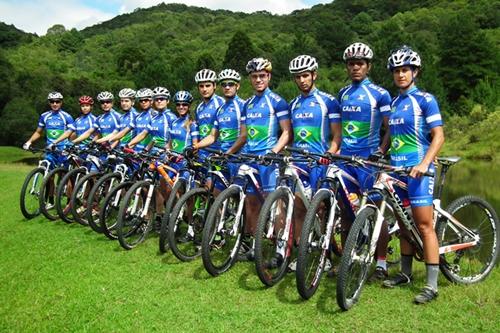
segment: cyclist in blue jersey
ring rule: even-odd
[[[97,95],[97,99],[101,105],[101,109],[104,113],[98,116],[92,128],[91,128],[81,135],[72,141],[75,144],[85,140],[93,134],[97,134],[96,137],[105,137],[119,129],[119,126],[121,114],[113,109],[113,94],[107,91],[103,91]],[[94,140],[98,140],[95,137]]]
[[[242,112],[240,136],[235,144],[239,145],[246,142],[245,150],[249,153],[261,155],[278,153],[287,145],[292,137],[292,133],[288,103],[280,96],[270,90],[269,86],[271,78],[272,65],[269,60],[262,58],[254,58],[247,63],[246,68],[255,94],[246,101]],[[255,235],[258,215],[262,204],[255,192],[251,185],[248,189],[247,201],[245,206],[246,212],[245,235],[250,236]],[[254,165],[259,172],[259,183],[265,194],[273,191],[276,185],[277,169],[273,166]],[[247,252],[247,259],[253,259],[253,249]]]
[[[315,83],[317,76],[318,63],[314,57],[307,55],[301,55],[290,61],[289,70],[301,94],[292,100],[289,107],[293,132],[293,146],[310,152],[323,154],[327,152],[334,153],[339,150],[341,138],[340,111],[339,103],[333,96],[317,89]],[[320,165],[311,167],[305,163],[296,163],[299,167],[308,173],[309,177],[300,176],[305,188],[310,188],[313,194],[317,189],[319,180],[325,176],[326,166]],[[297,194],[294,211],[294,226],[295,240],[298,245],[306,210],[304,204]],[[277,255],[281,256],[278,250]]]
[[[151,118],[150,123],[146,130],[151,137],[151,142],[152,150],[165,149],[170,139],[170,128],[175,119],[177,118],[167,106],[170,99],[170,92],[165,87],[157,87],[153,89],[153,99],[156,113]]]
[[[348,74],[351,80],[351,84],[341,89],[338,95],[341,111],[342,134],[341,151],[342,155],[356,155],[373,160],[377,160],[383,156],[388,149],[389,140],[388,123],[388,116],[390,109],[391,97],[387,90],[372,83],[368,76],[372,64],[373,52],[368,45],[359,42],[349,45],[345,50],[343,56]],[[349,198],[344,198],[347,206],[347,199],[357,205],[360,192],[371,188],[374,180],[370,171],[366,169],[347,165],[340,165],[348,174],[358,181],[359,185],[355,184],[346,177],[344,180],[349,191]],[[374,273],[370,278],[370,282],[387,277],[387,267],[386,260],[388,237],[387,225],[383,226],[377,247],[377,267]],[[353,216],[345,215],[343,219],[343,241],[351,225]],[[381,140],[381,132],[382,124],[385,130],[385,134]]]
[[[129,126],[132,132],[133,139],[125,145],[129,147],[133,148],[137,151],[141,151],[145,149],[151,141],[151,136],[147,135],[147,132],[145,132],[150,123],[152,117],[156,112],[151,107],[153,92],[150,88],[141,88],[136,92],[136,97],[139,101],[139,105],[140,111],[134,121]]]
[[[391,148],[390,152],[391,164],[395,166],[413,166],[409,177],[398,177],[408,184],[408,192],[398,190],[398,194],[402,200],[409,201],[413,217],[422,237],[426,270],[426,285],[415,298],[415,303],[420,304],[426,303],[438,297],[437,283],[439,271],[439,247],[437,237],[433,225],[433,192],[434,182],[432,177],[422,176],[427,171],[434,172],[433,162],[444,142],[443,124],[438,104],[434,96],[420,90],[416,87],[415,80],[421,69],[421,60],[419,55],[409,47],[404,46],[390,54],[387,66],[392,72],[394,82],[399,90],[399,94],[392,102],[389,122],[390,130]],[[390,279],[384,281],[383,286],[390,287],[409,283],[412,279],[412,271],[413,247],[405,237],[400,237],[401,259],[401,272]],[[402,225],[402,233],[407,232]]]
[[[125,88],[119,91],[120,105],[122,111],[124,112],[120,118],[119,128],[115,130],[112,134],[98,140],[99,143],[108,141],[109,142],[113,142],[110,146],[115,147],[119,144],[122,146],[126,145],[132,138],[131,124],[134,122],[138,114],[134,106],[136,91],[129,88]]]
[[[55,143],[56,140],[65,133],[74,122],[73,117],[62,109],[63,94],[56,92],[50,92],[47,98],[50,106],[50,110],[43,113],[39,118],[37,129],[35,131],[27,142],[23,144],[23,149],[28,150],[33,142],[37,141],[42,135],[45,130],[46,142],[47,144],[62,149],[68,144],[68,140],[64,139],[59,142]],[[51,163],[51,165],[57,164],[57,159],[55,155],[51,153],[47,153],[44,158],[48,159]]]
[[[241,77],[239,73],[232,69],[225,69],[218,74],[218,81],[222,88],[225,101],[217,110],[213,127],[210,134],[203,139],[198,144],[192,145],[195,150],[209,146],[218,140],[221,151],[228,153],[237,153],[242,148],[243,144],[235,145],[236,141],[240,134],[241,126],[241,112],[243,108],[244,102],[237,94],[240,87],[240,83]],[[229,163],[229,174],[224,175],[229,179],[237,173],[237,165]],[[215,184],[216,191],[223,190],[222,184]]]

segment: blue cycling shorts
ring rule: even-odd
[[[404,190],[396,186],[395,187],[396,192],[402,201],[409,200],[412,207],[433,206],[434,177],[424,176],[417,178],[410,177],[408,176],[394,175],[394,177],[406,183],[407,185],[407,191]],[[435,167],[432,163],[427,170],[435,173]]]

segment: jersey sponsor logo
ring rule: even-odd
[[[355,123],[349,122],[345,127],[346,132],[349,134],[351,134],[358,131],[359,129],[359,127],[354,124]]]
[[[174,134],[178,135],[182,134],[182,131],[180,130],[171,130],[171,133]]]
[[[401,111],[408,111],[408,110],[410,106],[410,104],[406,104],[403,106],[403,110]]]
[[[360,106],[348,105],[347,106],[343,106],[342,109],[343,112],[361,112],[361,108]]]
[[[399,125],[404,124],[404,118],[397,118],[393,119],[389,119],[389,125]]]
[[[262,102],[260,105],[261,108],[265,108],[266,106],[266,102]]]
[[[197,117],[201,120],[202,119],[210,118],[211,116],[211,114],[209,113],[202,113]]]
[[[303,113],[299,113],[295,115],[295,118],[298,119],[304,119],[313,118],[313,113],[311,112],[305,112]]]
[[[227,116],[219,118],[219,122],[229,122],[231,121],[231,117]]]
[[[403,141],[398,138],[395,138],[392,142],[391,146],[397,151],[398,150],[402,148],[405,144]]]
[[[258,112],[260,113],[249,113],[247,114],[247,118],[251,119],[262,118],[262,113]]]
[[[344,137],[343,140],[345,142],[349,144],[357,144],[358,142],[359,141],[355,138]]]
[[[364,101],[364,99],[366,96],[367,95],[361,94],[360,94],[357,99],[361,101]]]
[[[314,107],[317,103],[315,101],[311,101],[309,104],[309,107]]]
[[[48,120],[47,125],[52,126],[59,126],[63,124],[62,122],[58,120],[53,120],[55,121],[49,121]]]

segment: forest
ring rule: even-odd
[[[453,151],[461,151],[471,144],[475,144],[469,155],[475,158],[496,159],[500,139],[497,128],[500,118],[499,96],[500,86],[500,2],[483,0],[472,1],[430,0],[336,0],[331,3],[293,12],[287,15],[273,15],[263,10],[250,14],[194,7],[178,4],[163,4],[122,15],[79,31],[55,24],[41,38],[0,22],[0,119],[0,145],[21,145],[35,128],[38,116],[47,109],[46,94],[56,89],[64,94],[64,109],[75,116],[79,115],[77,98],[84,94],[96,96],[99,91],[108,90],[116,93],[123,87],[135,88],[165,86],[172,92],[182,89],[190,90],[197,97],[194,75],[200,68],[211,68],[218,71],[224,68],[235,68],[243,74],[246,62],[254,56],[268,57],[273,63],[272,89],[289,100],[299,93],[288,71],[288,62],[300,53],[316,56],[320,65],[318,87],[334,95],[348,83],[342,52],[348,44],[358,40],[368,44],[374,49],[375,58],[370,76],[372,80],[396,94],[386,63],[390,51],[402,45],[409,45],[420,53],[424,65],[417,86],[436,95],[445,118],[448,146]],[[240,92],[242,98],[251,96],[249,81],[244,78]]]

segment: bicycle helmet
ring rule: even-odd
[[[118,96],[119,94],[119,98],[127,98],[134,99],[136,95],[136,91],[132,89],[128,88],[123,88],[125,89],[120,90]]]
[[[291,61],[289,65],[289,70],[291,74],[296,74],[308,71],[312,72],[317,70],[318,69],[318,65],[317,61],[314,57],[307,55],[301,55],[291,60]]]
[[[356,42],[348,46],[345,50],[343,54],[343,60],[346,61],[353,59],[363,59],[369,61],[373,58],[373,52],[372,50],[369,46],[365,44],[360,42]]]
[[[176,92],[173,99],[174,103],[184,102],[187,103],[191,104],[193,101],[193,97],[189,91],[186,91],[182,90],[177,92]]]
[[[170,93],[168,89],[160,86],[153,89],[153,99],[155,99],[157,97],[163,97],[167,99],[168,101],[170,98]]]
[[[104,101],[113,100],[114,97],[112,93],[108,91],[102,91],[104,92],[100,92],[97,96],[97,100],[100,101]]]
[[[391,52],[391,54],[388,59],[387,68],[392,71],[397,67],[407,66],[411,66],[419,68],[421,67],[421,61],[420,57],[417,52],[414,51],[408,46],[405,45],[400,48],[396,50]]]
[[[63,99],[63,95],[60,92],[54,91],[48,94],[47,100],[58,99],[62,100]]]
[[[248,62],[246,66],[246,70],[249,74],[253,72],[260,71],[264,70],[268,72],[272,72],[272,65],[270,61],[264,58],[260,57],[258,58],[254,58]]]
[[[138,90],[136,94],[136,98],[141,99],[145,99],[149,98],[150,99],[152,98],[153,92],[151,89],[147,88],[142,88]]]
[[[218,76],[218,80],[219,82],[227,80],[231,80],[233,81],[240,82],[241,78],[239,73],[236,71],[232,69],[225,69],[221,71]]]
[[[217,75],[213,70],[207,69],[202,69],[196,73],[195,78],[196,83],[205,82],[211,82],[215,83],[217,80]]]
[[[93,97],[85,95],[79,98],[79,104],[82,105],[82,104],[93,105],[94,103]]]

